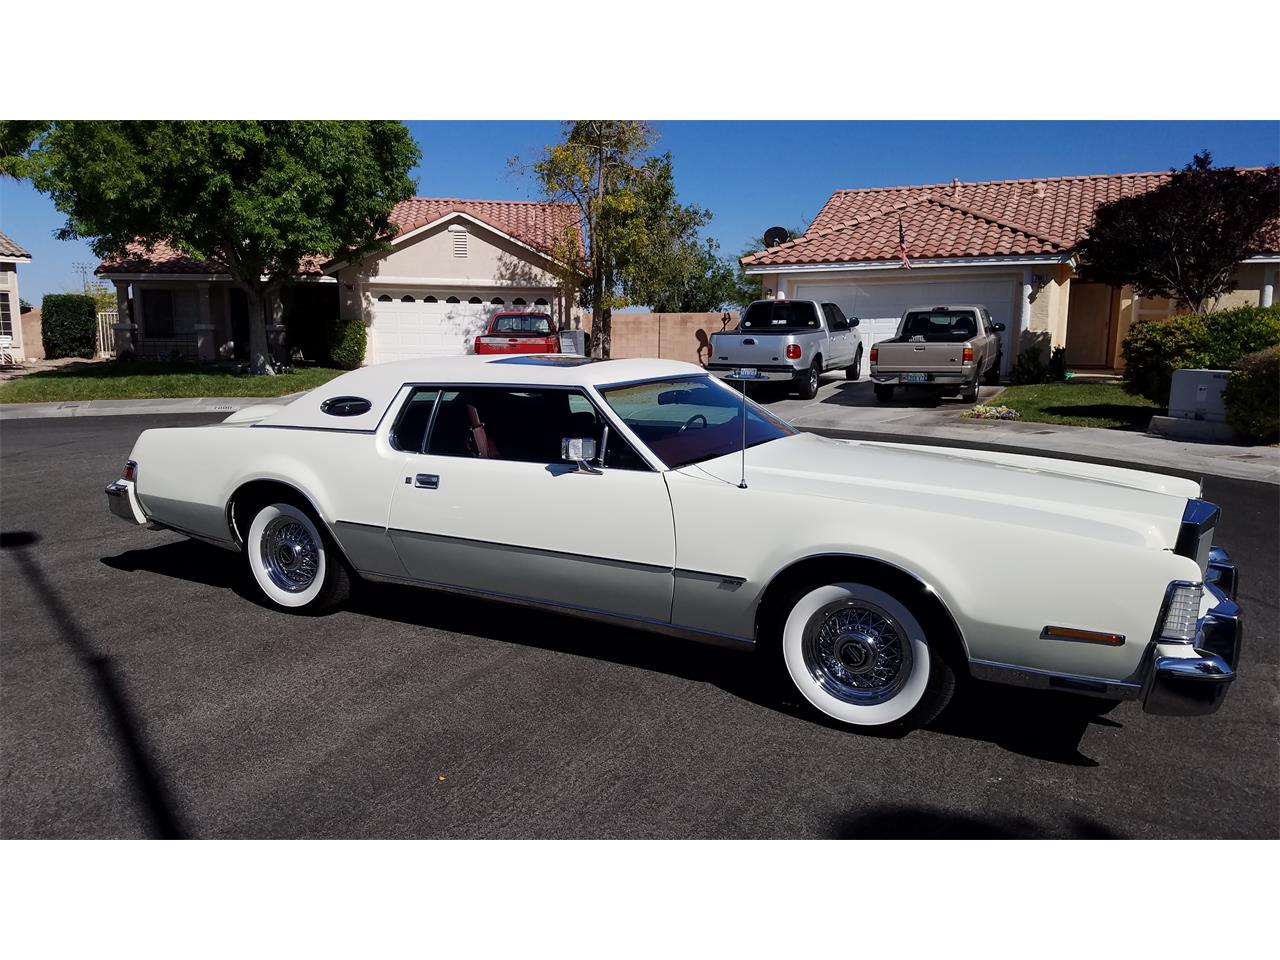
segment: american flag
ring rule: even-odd
[[[899,217],[898,222],[899,244],[901,264],[906,269],[911,269],[911,265],[907,251],[907,246],[904,229],[901,217]]]

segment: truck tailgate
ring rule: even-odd
[[[877,345],[877,370],[881,372],[896,371],[939,373],[955,372],[961,370],[964,344],[948,343],[901,342],[882,342]]]
[[[786,363],[785,350],[787,344],[792,338],[786,336],[750,334],[743,335],[733,334],[714,334],[712,338],[712,361],[733,363],[747,366],[761,364]]]

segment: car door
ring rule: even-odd
[[[435,389],[425,438],[415,450],[412,438],[405,444],[404,478],[394,486],[387,529],[404,566],[415,580],[633,618],[670,621],[675,545],[672,512],[664,481],[620,436],[607,434],[607,422],[581,390],[544,387],[452,387],[420,388],[405,402],[406,411]],[[588,472],[560,459],[561,440],[567,437],[592,437],[604,451]]]
[[[823,303],[822,307],[829,334],[829,350],[825,366],[829,369],[838,369],[847,366],[853,358],[852,334],[849,325],[838,306],[833,303]]]

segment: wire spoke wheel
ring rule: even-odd
[[[260,547],[263,566],[271,579],[281,589],[294,593],[304,591],[312,585],[319,570],[319,548],[309,531],[294,518],[284,515],[275,518],[268,523],[261,537]]]
[[[869,705],[882,703],[894,697],[902,688],[912,671],[912,645],[903,626],[886,610],[866,600],[849,600],[829,604],[816,611],[807,623],[802,640],[802,653],[805,666],[815,682],[830,695],[843,702],[856,705]]]

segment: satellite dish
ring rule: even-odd
[[[776,226],[768,229],[763,236],[764,245],[768,248],[774,247],[786,242],[790,239],[790,234],[788,230],[780,226]]]

